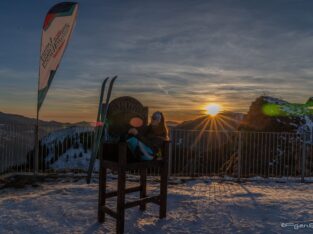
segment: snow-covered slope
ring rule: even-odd
[[[47,169],[61,170],[76,169],[87,171],[90,159],[92,142],[93,136],[93,129],[84,127],[71,127],[69,128],[63,129],[53,132],[42,138],[41,143],[41,157],[43,157]],[[98,160],[95,165],[95,170],[98,171]]]
[[[72,149],[72,148],[66,151],[66,153],[62,154],[57,161],[56,161],[49,166],[49,168],[56,170],[80,170],[87,171],[89,165],[91,153],[91,150],[89,150],[85,153],[82,147],[78,149]],[[98,171],[99,169],[99,165],[98,158],[95,163],[94,171]]]

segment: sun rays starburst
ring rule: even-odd
[[[225,141],[225,139],[223,140],[219,138],[223,135],[225,135],[226,139],[230,138],[229,137],[228,134],[220,134],[223,132],[226,133],[226,131],[235,131],[236,129],[236,123],[237,121],[229,116],[223,113],[217,113],[214,115],[210,114],[205,117],[195,128],[194,130],[199,130],[199,131],[192,145],[193,148],[200,140],[205,132],[210,132],[209,136],[210,135],[215,135],[214,139],[217,141],[217,145],[221,143],[221,141]],[[221,110],[220,108],[219,111]]]

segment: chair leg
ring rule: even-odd
[[[117,210],[116,229],[116,233],[120,234],[124,233],[125,214],[125,196],[126,178],[126,174],[125,170],[121,169],[119,169],[118,172],[118,182],[117,201]]]
[[[168,177],[168,169],[166,165],[161,168],[161,172],[160,189],[160,203],[159,218],[164,218],[166,217],[167,205],[167,195]]]
[[[107,168],[102,165],[100,165],[99,180],[99,189],[98,206],[98,222],[103,223],[105,220],[105,213],[102,207],[105,206],[105,202],[106,198],[105,199],[106,187],[106,180]]]
[[[140,199],[143,198],[145,198],[147,196],[146,191],[146,187],[147,173],[147,169],[140,169],[140,188],[141,186],[140,193]],[[142,202],[141,202],[140,206],[140,210],[143,211],[147,210],[146,209],[146,203]]]

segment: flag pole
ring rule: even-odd
[[[48,12],[45,18],[42,30],[41,39],[39,59],[38,85],[37,92],[37,107],[36,120],[34,132],[34,144],[33,171],[34,175],[38,174],[40,169],[39,166],[40,159],[44,162],[43,156],[39,153],[40,149],[39,140],[39,112],[49,88],[56,71],[63,56],[73,29],[76,20],[78,7],[78,3],[72,2],[62,2],[53,6]],[[56,18],[61,17],[57,24],[53,24]]]
[[[33,163],[33,170],[35,177],[38,173],[39,165],[39,126],[39,108],[40,110],[39,103],[39,96],[40,78],[40,59],[41,55],[42,39],[42,33],[41,35],[40,45],[39,54],[39,68],[38,73],[37,92],[37,98],[36,115],[35,134],[34,145],[35,151]]]
[[[39,75],[38,79],[37,94],[37,98],[36,115],[35,133],[34,145],[35,147],[35,151],[33,163],[33,170],[35,177],[38,173],[39,155],[39,141],[38,143],[39,137],[39,92],[40,78],[39,80],[40,74],[40,66],[39,69]],[[40,64],[40,61],[39,62]]]
[[[35,128],[35,153],[33,169],[34,175],[37,175],[38,173],[39,151],[39,146],[38,142],[39,134],[39,111],[37,107],[37,114]]]

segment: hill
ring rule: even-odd
[[[299,133],[308,132],[312,133],[313,127],[313,123],[312,102],[313,98],[310,98],[306,103],[302,104],[298,104],[290,103],[284,100],[279,99],[274,97],[264,96],[260,96],[252,103],[247,114],[243,120],[240,126],[240,130],[252,131],[275,132],[292,132]]]
[[[19,170],[31,170],[31,165],[27,165],[29,160],[29,156],[30,152],[33,152],[34,146],[35,129],[36,119],[27,117],[21,115],[11,114],[0,112],[0,163],[0,174],[10,169],[10,168],[19,166]],[[39,123],[39,137],[43,142],[47,138],[51,139],[51,136],[56,135],[60,137],[59,141],[55,140],[55,142],[64,142],[64,138],[72,139],[78,131],[82,131],[81,129],[88,131],[90,131],[89,127],[89,123],[85,122],[73,123],[64,123],[53,121],[41,121]],[[56,146],[54,144],[45,144],[45,149]],[[58,156],[62,154],[59,152]],[[47,153],[42,151],[41,153]]]
[[[27,126],[33,125],[33,127],[36,123],[36,119],[27,117],[21,115],[6,113],[0,111],[0,124],[3,125],[29,125]],[[77,126],[87,126],[91,125],[89,123],[84,121],[76,123],[65,123],[54,121],[47,121],[39,120],[39,125],[41,126],[48,127],[58,127]]]

